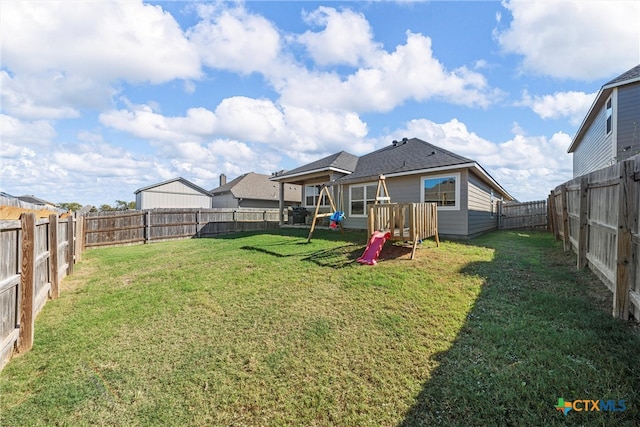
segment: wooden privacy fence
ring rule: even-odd
[[[557,238],[563,241],[565,251],[571,249],[577,254],[577,268],[589,267],[613,293],[613,315],[626,320],[632,314],[636,320],[640,320],[640,232],[638,222],[640,211],[640,156],[636,156],[628,160],[574,179],[555,188],[549,196],[550,220],[554,232]]]
[[[498,206],[499,229],[510,230],[508,229],[531,230],[547,230],[548,224],[548,209],[546,199],[540,201],[536,201],[520,203],[500,203]]]
[[[156,241],[196,237],[210,237],[228,233],[279,228],[279,211],[275,209],[264,210],[256,209],[230,209],[214,208],[212,209],[157,209],[138,211],[112,212],[101,212],[84,216],[84,248],[94,247],[146,243]]]
[[[5,365],[15,352],[22,353],[29,351],[33,344],[35,318],[48,300],[58,298],[60,280],[73,272],[73,264],[81,257],[79,245],[75,244],[81,222],[76,220],[72,215],[62,219],[56,213],[52,213],[46,218],[38,219],[35,212],[22,213],[20,220],[0,220],[0,247],[2,255],[0,261],[0,369]]]

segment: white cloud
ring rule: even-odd
[[[215,131],[232,139],[246,140],[254,142],[272,142],[285,140],[291,137],[287,129],[282,111],[270,100],[258,99],[237,96],[222,100],[216,108],[215,113],[217,126]]]
[[[597,93],[593,93],[589,94],[582,92],[571,91],[567,92],[557,92],[552,95],[536,96],[532,96],[525,90],[522,95],[522,100],[519,105],[530,107],[537,115],[543,119],[558,119],[565,118],[569,119],[571,124],[575,126],[579,125],[585,116],[594,100]]]
[[[524,70],[543,75],[589,81],[605,78],[624,71],[640,63],[640,2],[624,1],[546,1],[512,0],[503,2],[504,7],[510,11],[513,17],[508,28],[502,31],[496,30],[495,34],[498,42],[506,52],[519,54],[523,56],[522,66]]]
[[[352,74],[343,78],[335,72],[312,72],[304,70],[290,76],[280,90],[282,103],[287,105],[320,107],[349,110],[357,112],[388,112],[409,99],[422,102],[432,98],[454,104],[476,107],[486,107],[495,102],[501,95],[500,91],[490,88],[484,76],[465,67],[448,70],[433,56],[430,37],[408,32],[406,44],[397,46],[393,53],[379,50],[362,59],[365,65]]]
[[[465,124],[455,119],[443,124],[438,124],[426,119],[416,119],[407,123],[405,128],[397,130],[392,134],[402,136],[411,135],[476,161],[484,168],[512,195],[522,201],[543,199],[556,186],[572,178],[572,164],[571,155],[565,152],[571,141],[570,135],[559,132],[548,138],[544,136],[528,136],[517,133],[512,139],[502,142],[489,141],[468,130]]]
[[[335,8],[325,7],[320,7],[314,11],[302,14],[304,20],[308,25],[324,26],[324,30],[317,32],[308,31],[297,37],[297,41],[305,45],[311,56],[316,63],[322,65],[340,65],[344,64],[354,66],[358,65],[362,59],[367,57],[380,49],[381,45],[373,42],[373,34],[369,23],[363,15],[349,10],[338,12]]]
[[[243,97],[233,97],[222,100],[214,112],[201,108],[194,108],[187,110],[186,116],[168,117],[157,112],[148,105],[135,105],[129,104],[127,109],[115,110],[103,113],[99,118],[101,123],[110,128],[126,132],[136,137],[149,140],[157,146],[162,148],[161,154],[176,156],[182,153],[196,153],[192,157],[196,160],[204,155],[193,148],[212,138],[266,144],[273,150],[285,155],[295,151],[302,153],[325,153],[332,150],[340,151],[347,145],[353,152],[362,153],[373,146],[363,141],[368,132],[367,126],[356,113],[337,111],[322,108],[312,109],[289,106],[280,106],[269,100]]]
[[[249,74],[253,72],[267,72],[270,67],[276,63],[280,50],[280,36],[276,27],[263,16],[248,13],[242,6],[226,9],[222,9],[217,5],[198,5],[198,12],[202,20],[188,31],[188,36],[190,40],[196,47],[205,65],[213,68],[224,69]]]
[[[176,142],[187,142],[195,140],[199,141],[204,137],[212,134],[215,128],[216,117],[212,112],[203,108],[189,108],[185,117],[167,117],[155,112],[149,105],[132,105],[130,110],[113,110],[100,114],[99,119],[102,124],[111,128],[127,132],[137,137],[153,141]]]
[[[150,161],[136,159],[131,153],[127,152],[123,149],[107,144],[80,144],[74,145],[72,150],[66,149],[56,150],[53,154],[52,159],[60,168],[70,173],[79,173],[83,176],[88,177],[130,177],[139,175],[140,171],[150,167]]]
[[[4,147],[7,144],[15,144],[23,146],[27,145],[38,146],[48,145],[52,139],[56,134],[55,130],[49,121],[44,120],[30,121],[25,121],[0,113],[0,134],[2,137],[2,143],[0,147]]]
[[[175,19],[160,7],[144,4],[140,1],[56,2],[4,2],[0,22],[3,29],[3,65],[18,73],[40,73],[49,69],[100,80],[120,80],[159,83],[179,78],[194,78],[200,74],[198,56],[185,37]]]
[[[0,70],[0,103],[4,111],[18,117],[25,119],[51,119],[74,118],[79,117],[78,105],[70,105],[69,99],[63,99],[69,97],[72,93],[83,94],[89,99],[93,98],[99,90],[96,86],[89,89],[81,86],[69,90],[69,79],[59,78],[58,73],[46,73],[36,76],[25,76],[11,77],[5,70]],[[71,104],[77,104],[81,95]],[[84,104],[94,104],[89,101]]]
[[[54,2],[3,2],[0,16],[2,60],[1,83],[1,97],[4,110],[18,117],[33,119],[57,119],[78,117],[82,108],[102,108],[117,94],[119,82],[148,82],[156,84],[178,79],[194,79],[200,77],[200,62],[197,53],[186,38],[175,19],[159,7],[144,4],[140,1]]]

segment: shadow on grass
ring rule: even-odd
[[[349,243],[362,241],[366,244],[366,236],[364,231],[348,229],[343,233],[337,230],[322,229],[315,229],[311,242],[307,241],[309,232],[309,228],[284,228],[279,228],[263,230],[245,231],[203,236],[202,238],[211,239],[232,240],[254,236],[265,235],[282,236],[289,237],[300,238],[299,244],[312,244],[316,240],[340,241]]]
[[[472,241],[472,245],[490,247],[496,251],[492,262],[473,263],[465,267],[463,273],[484,278],[484,286],[451,347],[435,357],[439,366],[434,370],[401,425],[406,426],[513,426],[568,425],[637,426],[640,415],[640,337],[635,326],[611,318],[611,294],[589,271],[575,271],[575,259],[572,254],[563,252],[552,236],[545,233],[514,233],[500,232]],[[566,415],[555,409],[560,397],[567,402],[582,400],[613,400],[618,411],[569,411]]]
[[[323,267],[338,268],[342,268],[347,266],[353,264],[360,255],[362,251],[362,246],[353,244],[349,244],[322,250],[315,250],[302,252],[298,251],[294,252],[286,251],[285,247],[292,245],[285,244],[270,246],[275,246],[269,249],[263,246],[243,246],[239,249],[250,251],[258,252],[279,258],[285,258],[290,257],[299,258],[303,261],[311,262]],[[284,250],[278,251],[278,246]]]

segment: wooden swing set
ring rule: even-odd
[[[392,203],[386,184],[386,179],[384,175],[380,175],[378,180],[374,204],[368,207],[368,232],[370,236],[376,231],[388,231],[390,235],[389,240],[398,241],[409,241],[413,243],[411,259],[414,259],[418,243],[429,237],[434,237],[437,246],[439,246],[439,239],[437,225],[437,203]],[[319,193],[307,241],[310,242],[318,219],[333,217],[337,214],[342,214],[337,209],[327,185],[324,184]],[[324,194],[328,199],[332,212],[327,213],[319,213]],[[343,234],[345,229],[340,221],[335,221],[340,228]]]
[[[311,239],[316,226],[317,220],[323,218],[332,217],[338,213],[332,197],[329,191],[327,184],[323,184],[319,194],[315,209],[314,214],[312,221],[310,230],[307,241],[309,243]],[[319,210],[323,199],[323,195],[326,195],[331,207],[332,211],[328,213],[320,213]],[[344,234],[344,230],[341,219],[335,222],[340,228],[342,234]]]

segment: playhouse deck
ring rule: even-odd
[[[380,230],[389,231],[391,234],[390,240],[409,241],[413,242],[413,248],[410,259],[414,259],[418,242],[433,236],[438,247],[439,241],[437,226],[437,205],[434,203],[394,203],[392,204],[377,204],[370,206],[368,220],[368,231],[370,236],[375,231]]]

